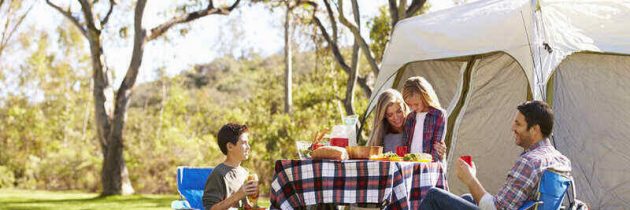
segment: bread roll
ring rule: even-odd
[[[342,160],[347,160],[348,158],[348,154],[345,148],[334,146],[322,146],[312,152],[311,157],[312,159],[317,160],[321,159]]]

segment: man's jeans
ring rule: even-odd
[[[473,197],[469,194],[466,194],[461,197],[455,195],[447,191],[437,188],[431,188],[427,194],[420,204],[420,209],[426,210],[439,209],[472,209],[476,210],[480,208],[475,204]]]

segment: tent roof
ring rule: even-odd
[[[385,51],[380,71],[375,83],[375,88],[370,99],[369,113],[376,104],[372,103],[381,92],[392,86],[396,74],[401,67],[409,62],[467,56],[502,51],[512,56],[522,67],[528,79],[530,86],[534,88],[534,98],[542,99],[546,81],[563,59],[574,52],[587,51],[626,54],[630,54],[630,29],[626,22],[630,17],[630,1],[606,0],[580,0],[574,1],[552,0],[490,0],[486,1],[478,1],[444,10],[402,20],[395,27],[390,41]],[[543,43],[551,47],[551,52],[545,50]]]

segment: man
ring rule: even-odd
[[[460,197],[446,191],[435,188],[431,189],[421,204],[421,209],[517,209],[527,200],[535,200],[537,186],[543,171],[547,168],[570,170],[571,168],[569,159],[563,155],[552,146],[548,138],[552,131],[553,121],[553,114],[551,108],[545,103],[541,101],[530,101],[519,105],[512,127],[514,135],[515,144],[525,149],[508,174],[506,182],[496,195],[489,194],[476,177],[476,168],[474,163],[470,166],[460,158],[456,162],[456,175],[469,189],[472,196],[468,195]]]
[[[248,143],[248,129],[246,125],[233,124],[231,123],[223,126],[219,131],[217,138],[220,149],[225,156],[226,154],[226,160],[222,163],[215,167],[211,174],[207,179],[204,192],[202,199],[204,208],[208,210],[222,210],[234,207],[246,207],[245,197],[248,195],[253,195],[258,192],[257,182],[253,181],[249,181],[245,184],[248,174],[246,169],[240,166],[242,161],[248,158],[250,147]]]

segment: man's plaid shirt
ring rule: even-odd
[[[548,139],[544,139],[533,145],[522,153],[509,173],[505,184],[494,198],[495,205],[497,209],[518,209],[526,200],[536,200],[536,189],[541,176],[544,170],[548,168],[571,168],[570,160],[554,148]]]

